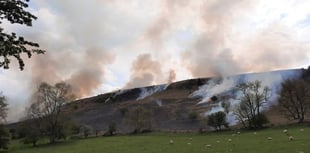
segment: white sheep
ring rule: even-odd
[[[240,135],[240,132],[238,130],[237,134]]]
[[[231,140],[233,139],[228,139],[229,142],[233,141]]]
[[[272,140],[272,137],[267,137],[267,140]]]
[[[305,129],[300,129],[301,132],[305,131],[303,130]]]
[[[206,146],[207,148],[211,148],[213,146],[209,144],[206,144]]]
[[[284,128],[283,133],[287,133],[288,131],[289,130],[285,129]]]
[[[294,138],[293,136],[289,136],[289,140],[291,141],[295,139]]]
[[[252,133],[255,135],[258,133],[256,132]]]
[[[169,144],[174,144],[174,142],[175,141],[171,140],[170,139]]]
[[[191,145],[191,143],[189,142],[186,144]]]

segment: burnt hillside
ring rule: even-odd
[[[89,125],[98,130],[103,131],[107,129],[109,124],[113,122],[117,124],[117,128],[118,132],[129,132],[130,128],[124,121],[124,115],[122,110],[127,110],[135,106],[139,105],[153,112],[153,129],[158,130],[197,130],[205,127],[205,124],[198,119],[196,120],[189,119],[189,113],[196,112],[202,116],[206,115],[209,112],[219,109],[219,104],[224,98],[229,99],[233,97],[234,93],[232,89],[233,86],[241,82],[255,80],[259,80],[272,88],[275,95],[280,86],[281,82],[286,79],[295,78],[309,78],[310,74],[308,70],[293,69],[293,70],[277,71],[262,73],[243,74],[225,78],[200,78],[187,80],[176,82],[166,85],[151,86],[117,91],[79,100],[66,105],[65,110],[74,120],[80,124],[84,124]],[[268,117],[278,123],[285,122],[287,121],[277,112],[271,112]],[[271,101],[270,108],[275,107],[277,102]],[[209,98],[205,95],[211,96]],[[210,95],[211,93],[215,95]]]

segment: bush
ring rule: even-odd
[[[110,125],[109,123],[108,132],[110,136],[111,134],[111,136],[115,134],[116,130],[116,124],[115,123],[111,123]]]
[[[140,106],[138,106],[130,109],[125,117],[126,117],[125,120],[129,125],[133,127],[133,132],[131,133],[140,133],[145,130],[151,130],[152,128],[152,117],[153,113],[150,110]]]
[[[17,139],[18,138],[18,134],[16,129],[15,128],[11,128],[9,131],[11,135],[12,140],[13,139]]]
[[[24,139],[21,141],[25,144],[33,144],[31,145],[36,146],[36,144],[39,140],[41,138],[41,134],[39,130],[31,128],[30,127],[27,131],[27,132]]]
[[[11,136],[8,129],[3,125],[0,125],[0,149],[8,149],[8,146],[10,139]]]
[[[227,128],[228,128],[228,124],[226,120],[226,114],[224,112],[220,111],[221,112],[217,112],[209,115],[208,118],[208,125],[213,127],[217,130],[221,130],[222,125],[223,126]]]
[[[259,114],[254,118],[252,119],[254,123],[254,124],[258,125],[258,128],[262,128],[264,125],[265,124],[269,123],[269,121],[265,114],[259,113],[261,114]]]
[[[81,128],[81,132],[83,133],[84,138],[88,137],[92,132],[93,129],[91,129],[93,128],[87,125],[83,125]]]
[[[188,114],[189,119],[193,121],[197,119],[198,119],[199,114],[197,112],[193,111]]]

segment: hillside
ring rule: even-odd
[[[164,131],[172,131],[176,130],[180,131],[197,130],[201,128],[205,128],[205,124],[197,120],[192,120],[188,117],[190,112],[196,112],[203,116],[211,112],[214,112],[220,110],[220,101],[228,98],[232,103],[237,102],[233,88],[237,84],[241,82],[259,80],[261,81],[263,85],[269,86],[272,90],[272,94],[271,101],[264,107],[269,119],[276,124],[282,124],[288,122],[277,111],[267,111],[271,109],[276,110],[276,96],[282,81],[290,78],[309,77],[309,71],[298,69],[294,69],[292,70],[288,70],[259,73],[244,74],[220,78],[200,78],[181,81],[172,83],[168,85],[161,85],[117,91],[79,100],[72,102],[65,107],[67,112],[71,115],[73,119],[80,124],[85,124],[91,126],[95,129],[101,131],[105,131],[110,123],[115,122],[117,125],[118,132],[130,132],[130,129],[124,121],[124,114],[122,114],[122,110],[127,110],[135,106],[140,105],[153,112],[153,129]],[[233,117],[229,118],[231,126],[235,124]]]

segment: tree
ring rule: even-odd
[[[81,131],[84,137],[85,138],[87,138],[90,134],[91,136],[91,134],[93,130],[93,128],[91,126],[87,125],[82,125],[81,127]]]
[[[23,121],[22,126],[21,124],[19,130],[21,130],[20,132],[24,133],[24,138],[22,140],[23,143],[26,144],[33,144],[31,145],[36,146],[38,141],[42,137],[43,133],[42,125],[38,124],[41,122],[35,121],[39,119],[31,119],[33,120],[29,120]]]
[[[4,69],[8,69],[9,67],[10,62],[10,58],[13,57],[18,60],[19,66],[19,67],[22,71],[24,68],[24,62],[20,54],[25,53],[30,59],[33,53],[40,54],[42,54],[46,51],[39,49],[39,44],[29,41],[25,40],[22,36],[18,36],[14,33],[9,34],[4,32],[4,30],[0,25],[0,57],[2,57],[2,59],[0,59],[0,68],[3,67]],[[19,24],[28,26],[32,26],[32,21],[37,19],[37,17],[25,10],[28,6],[27,2],[30,0],[1,0],[0,3],[0,24],[3,22],[1,21],[5,19],[8,21],[12,24]]]
[[[230,110],[231,105],[229,101],[227,100],[229,99],[224,99],[222,103],[221,104],[222,109],[223,108],[225,113],[228,114]]]
[[[226,120],[226,114],[224,112],[220,111],[209,115],[208,116],[207,124],[210,126],[214,127],[216,130],[220,130],[222,129],[221,127],[223,126],[228,127],[228,124]]]
[[[0,149],[8,149],[8,145],[10,140],[10,136],[11,138],[9,131],[3,124],[6,120],[7,114],[7,109],[8,111],[7,106],[8,105],[7,102],[6,97],[1,94],[3,93],[0,93]]]
[[[140,106],[138,106],[129,110],[129,111],[125,117],[126,117],[127,124],[128,122],[132,127],[133,125],[134,130],[133,133],[140,133],[146,131],[150,131],[152,126],[152,113],[151,111],[144,108]]]
[[[8,106],[6,98],[3,94],[2,96],[2,94],[0,91],[0,122],[2,123],[6,121],[7,113],[8,108],[6,107]]]
[[[310,107],[310,84],[303,80],[287,80],[282,83],[282,88],[280,94],[279,103],[285,116],[290,119],[296,120],[300,123],[304,122],[305,116],[309,111]]]
[[[0,149],[8,149],[8,146],[10,139],[11,136],[8,130],[4,125],[0,125]]]
[[[116,130],[116,123],[112,122],[114,123],[110,123],[108,127],[108,134],[111,136],[115,134]]]
[[[45,128],[49,137],[50,143],[55,143],[55,140],[61,137],[61,128],[63,128],[66,122],[62,109],[64,105],[74,99],[70,85],[63,82],[56,84],[52,86],[46,83],[41,83],[37,91],[34,96],[34,100],[29,109],[28,108],[28,113],[31,119],[36,119],[41,125],[45,126]]]
[[[253,82],[242,83],[238,85],[237,84],[237,89],[241,92],[240,103],[236,108],[235,107],[234,113],[237,117],[237,119],[245,126],[243,127],[254,128],[261,128],[264,123],[261,121],[267,121],[264,119],[265,117],[261,112],[261,108],[263,104],[267,103],[271,95],[270,94],[270,89],[267,87],[262,87],[260,81],[255,81]]]

